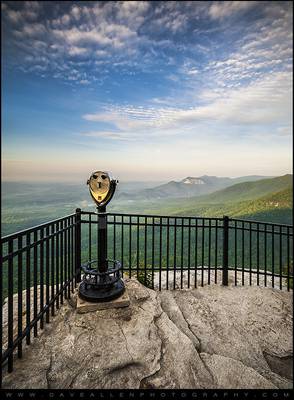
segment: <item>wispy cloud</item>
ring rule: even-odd
[[[289,130],[284,129],[285,123],[289,127],[292,104],[292,93],[289,87],[292,77],[291,73],[281,72],[268,75],[246,87],[226,89],[210,96],[207,92],[202,93],[204,100],[210,100],[207,105],[192,107],[186,109],[155,107],[113,106],[93,114],[86,114],[82,117],[87,121],[109,123],[119,132],[118,137],[116,132],[114,139],[129,138],[135,135],[138,139],[141,132],[143,140],[146,136],[159,135],[179,135],[205,121],[223,124],[251,126],[273,124],[284,127],[277,130],[277,134],[290,134]],[[96,131],[95,135],[100,136]]]
[[[6,45],[17,48],[25,62],[21,66],[23,71],[32,71],[32,64],[38,63],[49,76],[57,76],[61,79],[78,82],[83,79],[73,79],[71,69],[77,68],[87,74],[87,80],[95,82],[95,77],[107,76],[113,69],[127,73],[127,69],[135,67],[141,71],[155,72],[170,66],[170,73],[166,75],[167,79],[178,81],[188,76],[191,81],[209,70],[215,73],[215,80],[236,81],[258,77],[262,69],[271,67],[275,69],[280,68],[286,57],[290,58],[289,50],[291,45],[289,5],[272,6],[266,2],[262,3],[251,1],[201,2],[161,2],[155,3],[147,2],[129,1],[125,2],[98,2],[73,4],[69,2],[62,5],[52,5],[52,12],[48,13],[42,2],[25,2],[16,6],[7,1],[2,7],[6,30],[12,34]],[[238,52],[232,48],[231,54],[225,57],[220,43],[216,43],[214,36],[214,28],[221,32],[222,23],[226,25],[229,18],[249,11],[255,8],[261,16],[249,26],[240,27],[240,33],[246,32]],[[213,27],[207,27],[207,16],[216,21],[220,25]],[[211,40],[219,50],[215,55],[211,51]],[[87,69],[77,64],[82,61],[88,61]],[[196,58],[191,55],[191,51],[195,52]],[[274,12],[274,20],[269,12]],[[44,60],[41,66],[40,58]],[[278,44],[281,48],[275,49]]]
[[[257,2],[255,1],[214,1],[209,8],[209,12],[208,13],[209,15],[213,20],[218,19],[222,20],[225,18],[231,17],[232,15],[241,13],[255,7]]]

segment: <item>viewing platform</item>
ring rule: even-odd
[[[290,342],[292,323],[290,313],[293,282],[293,226],[227,218],[212,218],[104,213],[107,224],[107,260],[120,260],[122,274],[130,299],[130,304],[122,308],[78,314],[75,307],[78,286],[84,278],[82,266],[99,257],[99,214],[76,209],[76,213],[2,238],[1,296],[2,300],[1,323],[2,371],[4,375],[3,387],[68,388],[81,387],[114,388],[116,381],[119,388],[172,387],[226,387],[229,377],[221,377],[220,372],[226,363],[232,363],[240,373],[238,380],[231,379],[231,387],[247,387],[241,375],[253,377],[248,367],[254,369],[253,386],[258,388],[289,388],[292,383],[288,365],[292,355]],[[86,364],[79,359],[83,353],[92,351],[103,342],[94,325],[102,329],[103,323],[108,332],[109,345],[114,347],[85,359]],[[174,368],[177,362],[183,362],[191,359],[191,370],[198,371],[185,380]],[[25,379],[23,367],[28,362],[32,363],[31,378]],[[124,350],[120,359],[111,340],[116,340]],[[34,363],[41,367],[39,378],[34,372]],[[238,341],[231,342],[239,330],[243,332]],[[177,347],[183,348],[183,354],[178,353]],[[111,375],[121,377],[112,381]],[[172,382],[168,376],[176,376]],[[58,368],[64,368],[62,375]]]

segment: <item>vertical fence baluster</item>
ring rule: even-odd
[[[169,241],[170,241],[169,234],[169,230],[170,218],[167,218],[167,241],[166,243],[167,247],[166,249],[167,253],[166,270],[166,288],[168,291],[169,283],[169,246],[170,248]]]
[[[244,281],[245,275],[244,271],[245,267],[245,225],[243,220],[242,223],[242,286],[244,286]]]
[[[71,239],[71,289],[72,293],[74,292],[75,284],[76,279],[75,278],[79,263],[80,263],[80,255],[79,257],[79,261],[76,256],[76,250],[79,255],[80,249],[79,251],[80,247],[78,243],[74,241],[76,239],[76,232],[74,236],[74,226],[80,226],[80,222],[75,225],[74,225],[76,221],[75,221],[74,217],[70,217],[71,229],[70,227]]]
[[[68,217],[64,222],[64,273],[65,287],[65,291],[64,295],[66,300],[68,297],[68,278],[69,280],[68,273],[68,260],[67,241],[67,237],[68,221]]]
[[[59,255],[59,222],[57,222],[56,225],[56,293],[59,293]],[[56,301],[56,308],[59,309],[59,298],[60,296],[58,294]]]
[[[1,352],[0,356],[1,356],[0,376],[0,388],[2,388],[2,380],[3,370],[2,372],[3,364],[3,350],[2,352],[3,344],[3,300],[4,302],[3,295],[3,244],[1,239],[1,245],[0,243],[1,248],[0,261],[0,299],[1,303],[0,318],[0,346]]]
[[[17,265],[18,271],[18,323],[18,338],[19,340],[22,334],[22,321],[23,315],[22,317],[23,309],[23,298],[22,294],[23,288],[23,252],[21,251],[22,247],[22,237],[21,234],[18,238],[18,267]],[[18,358],[22,358],[22,341],[20,340],[18,344]]]
[[[290,254],[289,237],[289,227],[287,227],[287,289],[289,292],[290,288],[290,258]],[[293,283],[293,280],[292,281]]]
[[[162,219],[160,216],[159,223],[160,223],[159,230],[160,228],[159,235],[159,289],[161,292],[161,282],[162,264]]]
[[[144,235],[144,283],[146,286],[147,276],[147,218],[145,217]],[[149,282],[148,283],[149,285]]]
[[[13,368],[13,255],[12,257],[13,249],[13,240],[9,240],[8,245],[8,252],[9,256],[8,263],[8,348],[9,352],[8,361],[8,372],[12,372]]]
[[[113,221],[113,259],[116,260],[116,217],[114,214]]]
[[[223,272],[222,283],[224,286],[228,286],[228,249],[229,229],[229,218],[226,216],[224,216],[223,219]]]
[[[202,265],[201,270],[201,285],[203,288],[204,284],[204,263],[205,265],[204,259],[205,241],[205,221],[203,217],[202,222],[202,238],[201,261]]]
[[[218,256],[218,221],[216,218],[215,223],[215,274],[214,281],[216,285],[217,283],[217,272],[218,262],[217,264]]]
[[[75,252],[75,256],[73,256],[73,266],[74,272],[73,270],[74,277],[73,282],[73,286],[72,290],[78,285],[76,284],[81,282],[81,245],[82,247],[81,238],[81,209],[77,208],[79,209],[76,209],[76,213],[75,217],[72,217],[72,224],[74,224],[72,228],[72,247],[74,242],[74,247],[71,249]],[[89,249],[91,249],[91,234],[90,237],[90,244]],[[89,225],[91,226],[91,217]],[[74,251],[73,249],[75,247]]]
[[[97,220],[96,226],[97,230],[96,228],[96,235],[97,241],[96,239],[97,244],[96,249],[97,255],[96,260],[97,258],[97,267],[98,265],[98,261],[100,256],[99,255],[99,217],[97,213],[96,218],[96,222]]]
[[[195,262],[194,279],[194,287],[197,288],[198,280],[198,219],[196,219],[195,222]]]
[[[63,231],[64,227],[64,220],[62,220],[60,226],[61,231],[60,238],[60,278],[61,296],[61,304],[63,304],[64,292],[64,245],[63,241],[64,233]]]
[[[183,287],[183,255],[184,251],[183,249],[184,243],[183,245],[184,237],[184,220],[185,219],[181,218],[181,259],[181,290]]]
[[[37,337],[37,320],[36,322],[37,314],[37,282],[38,278],[37,274],[38,270],[37,249],[37,243],[36,245],[38,235],[37,234],[37,230],[35,230],[34,233],[34,247],[33,254],[34,252],[33,271],[33,281],[34,285],[33,296],[33,313],[35,322],[34,323],[34,337]]]
[[[137,280],[139,276],[140,262],[140,247],[139,238],[140,220],[138,216],[137,218],[137,245],[136,243],[137,249],[137,261],[136,270]]]
[[[210,285],[210,278],[211,270],[210,272],[211,264],[211,219],[209,219],[208,236],[208,285]]]
[[[154,218],[152,218],[152,255],[151,253],[152,259],[152,289],[154,289],[154,245],[155,239],[154,241],[155,227],[154,228],[155,223]]]
[[[252,225],[250,221],[249,223],[249,255],[249,271],[250,269],[249,277],[249,281],[250,287],[252,284]]]
[[[55,228],[53,223],[51,226],[51,301],[54,297],[55,293],[55,256],[54,248],[55,242],[55,238],[54,236]],[[51,307],[51,315],[54,316],[55,314],[55,303],[53,300]]]
[[[271,231],[272,235],[272,287],[273,289],[275,284],[274,281],[275,265],[275,248],[274,250],[275,239],[274,235],[275,235],[274,225],[272,225],[272,233]]]
[[[92,225],[91,214],[89,214],[89,220],[88,237],[89,235],[88,242],[88,249],[89,247],[88,254],[88,261],[91,261],[92,259],[92,252],[91,248],[92,246]]]
[[[71,246],[70,227],[71,223],[71,219],[69,218],[68,217],[67,235],[67,252],[68,256],[67,257],[67,261],[68,265],[67,266],[68,284],[68,298],[72,297],[71,296],[71,289],[70,285],[71,281],[71,251],[70,253]]]
[[[132,259],[132,253],[131,255],[132,249],[132,224],[132,218],[130,215],[129,222],[129,253],[129,276],[131,279],[132,269],[131,271]]]
[[[173,289],[175,289],[176,285],[176,272],[177,264],[176,260],[177,256],[177,239],[176,241],[177,233],[177,219],[175,216],[174,223],[174,270]]]
[[[49,277],[50,272],[49,270],[50,266],[49,259],[50,255],[50,251],[49,244],[50,246],[49,239],[50,232],[49,234],[49,226],[47,226],[46,229],[46,306],[48,307],[46,310],[46,323],[49,323],[50,316],[49,313],[49,296],[50,284]]]
[[[43,329],[44,325],[44,312],[43,314],[44,306],[44,230],[45,229],[41,228],[40,233],[40,310],[41,314],[40,321],[40,329]]]
[[[237,221],[235,221],[234,228],[235,232],[233,233],[235,233],[234,238],[234,243],[235,247],[234,249],[235,261],[234,265],[235,263],[235,281],[234,283],[236,287],[237,285],[237,267],[238,269],[237,263],[238,265],[237,258]]]
[[[257,286],[259,286],[259,273],[260,273],[259,271],[260,267],[259,262],[260,264],[259,257],[260,259],[259,250],[259,244],[260,246],[259,239],[259,231],[260,231],[259,227],[259,223],[256,224],[257,234],[256,232],[257,236],[256,238],[257,240],[256,244],[257,248],[257,255],[256,253],[257,261]]]
[[[122,275],[123,277],[124,269],[124,218],[122,215],[121,220],[121,254],[122,270]]]
[[[279,234],[279,282],[280,290],[282,290],[282,228],[280,225]]]
[[[190,270],[191,254],[191,220],[189,217],[188,234],[188,288],[190,288]]]
[[[30,234],[29,232],[26,236],[26,248],[27,246],[26,255],[26,331],[26,342],[28,346],[30,343]]]
[[[265,288],[267,285],[267,224],[264,224],[264,282]]]

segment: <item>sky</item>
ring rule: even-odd
[[[121,180],[163,181],[191,176],[212,175],[233,177],[253,174],[274,176],[292,173],[292,33],[293,7],[291,2],[281,1],[182,1],[70,2],[5,1],[1,3],[2,43],[2,180],[84,181],[94,169],[110,171]]]

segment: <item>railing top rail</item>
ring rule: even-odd
[[[174,218],[181,219],[196,219],[211,220],[215,220],[222,221],[224,217],[213,217],[191,216],[168,215],[148,214],[125,213],[112,212],[106,212],[105,214],[112,216],[121,216],[132,217],[155,218],[163,218],[176,219]],[[253,220],[249,220],[234,218],[229,217],[229,221],[259,224],[268,225],[272,226],[272,225],[280,227],[293,228],[293,225],[288,224],[284,224],[269,222]],[[81,211],[82,216],[83,215],[98,215],[98,213],[96,212],[85,211]]]
[[[150,218],[173,219],[182,219],[193,220],[197,219],[200,220],[208,220],[221,221],[224,219],[221,217],[212,217],[190,216],[181,216],[167,215],[145,214],[127,213],[107,212],[106,214],[111,216],[132,217]],[[63,221],[70,217],[76,216],[76,212],[63,217],[52,220],[42,224],[13,233],[5,236],[1,238],[1,242],[4,243],[10,240],[17,238],[18,236],[23,235],[34,232],[40,229],[45,228],[55,223]],[[229,218],[229,222],[237,222],[253,224],[260,224],[266,226],[275,226],[277,227],[293,229],[293,225],[285,224],[281,224],[262,221],[248,220],[233,218]],[[81,211],[81,215],[99,215],[95,212],[85,211]]]
[[[251,220],[238,219],[234,218],[229,218],[229,221],[238,222],[250,223],[257,224],[273,226],[289,228],[292,228],[293,230],[293,225],[286,224],[282,224],[270,222],[261,221]]]
[[[73,213],[57,219],[49,221],[45,223],[29,228],[1,237],[1,242],[4,243],[10,240],[12,240],[16,238],[21,235],[23,235],[34,232],[37,230],[44,228],[53,224],[59,222],[63,221],[70,217],[72,217],[76,215],[77,214]]]
[[[194,219],[215,220],[223,220],[223,218],[221,217],[212,217],[192,216],[188,216],[168,215],[150,214],[146,214],[126,213],[108,212],[104,213],[111,216],[120,216],[133,217],[152,218],[156,218],[183,219]],[[98,215],[98,213],[94,212],[82,211],[81,214],[84,215]]]

